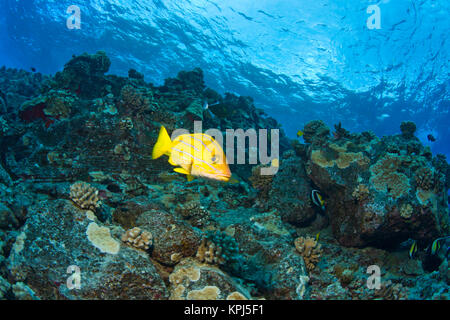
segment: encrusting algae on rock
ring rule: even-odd
[[[97,224],[98,223],[92,222],[88,225],[86,232],[87,237],[92,244],[102,252],[112,254],[118,254],[120,247],[120,243],[111,237],[110,230],[106,227],[102,227]]]
[[[175,268],[169,278],[171,285],[171,295],[170,299],[177,300],[226,300],[238,299],[242,300],[249,299],[249,294],[237,283],[217,267],[197,262],[190,257],[181,261]]]
[[[383,158],[381,159],[370,168],[372,174],[371,181],[372,185],[379,191],[385,192],[389,193],[392,197],[397,198],[401,197],[408,193],[411,188],[410,183],[408,177],[404,174],[398,171],[404,158],[393,154],[388,154]]]

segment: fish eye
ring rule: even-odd
[[[216,160],[218,160],[216,156],[213,156],[211,159],[211,161],[214,163],[218,161]]]

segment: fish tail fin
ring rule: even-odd
[[[156,159],[167,153],[170,149],[172,144],[172,142],[169,135],[168,135],[167,131],[164,126],[161,126],[161,127],[157,141],[153,149],[152,154],[152,159]]]

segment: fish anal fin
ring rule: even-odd
[[[179,167],[175,168],[174,167],[174,171],[178,173],[185,174],[187,177],[187,181],[189,182],[193,180],[194,178],[194,176],[189,173],[186,169]]]
[[[186,170],[184,168],[178,167],[173,169],[175,170],[174,171],[178,173],[189,175],[191,174]]]

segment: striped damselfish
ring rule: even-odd
[[[221,146],[210,136],[202,133],[186,134],[179,135],[172,141],[164,126],[162,126],[156,143],[153,149],[152,158],[156,159],[164,155],[169,156],[168,162],[172,165],[177,167],[173,170],[179,173],[186,174],[189,182],[196,176],[222,181],[230,181],[231,173],[226,160],[226,157]]]

